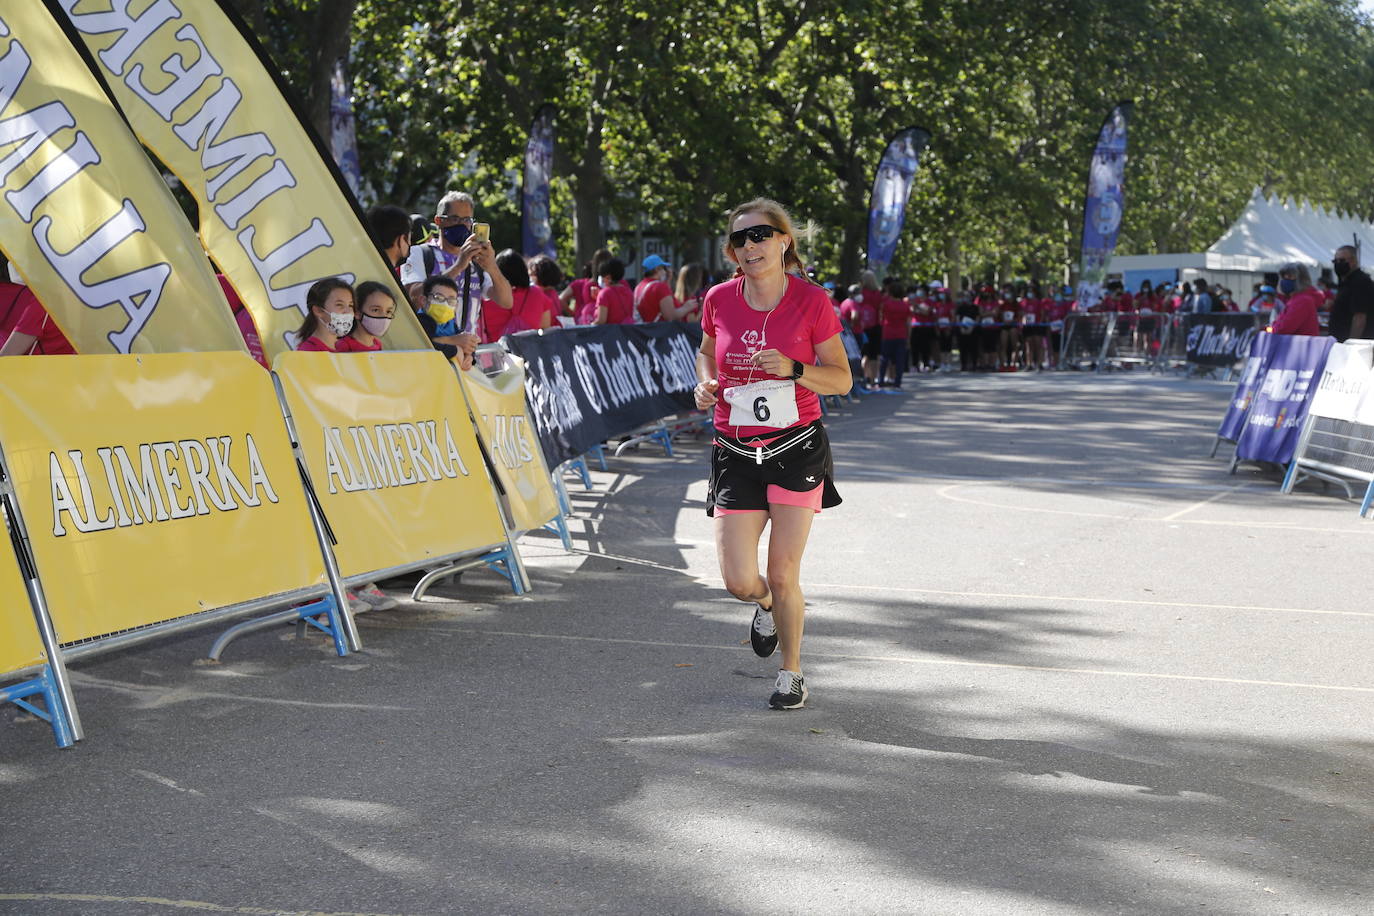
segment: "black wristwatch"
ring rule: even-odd
[[[804,370],[804,363],[794,359],[793,361],[794,365],[792,373],[790,377],[794,381],[799,379],[802,377]]]

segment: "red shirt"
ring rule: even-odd
[[[592,312],[591,318],[595,319],[603,307],[607,309],[606,324],[626,324],[634,322],[633,293],[625,284],[617,283],[598,291],[596,302],[596,311]]]
[[[779,429],[765,426],[734,426],[729,423],[730,407],[723,395],[724,389],[775,378],[757,369],[749,361],[752,354],[763,349],[776,349],[788,357],[811,366],[815,362],[817,346],[842,332],[830,298],[824,289],[789,274],[785,292],[777,307],[769,312],[756,311],[747,304],[742,293],[744,278],[736,278],[715,286],[706,295],[701,316],[704,335],[714,338],[717,372],[720,388],[714,416],[716,429],[722,434],[738,438],[778,435]],[[795,389],[799,418],[796,426],[806,425],[820,418],[821,410],[817,394],[798,384]]]
[[[540,287],[535,287],[543,292],[548,300],[547,311],[549,315],[549,327],[554,328],[561,327],[559,318],[562,313],[562,308],[558,293],[555,289]]]
[[[27,286],[0,279],[0,343],[6,341],[22,316],[30,301],[38,301]]]
[[[37,338],[27,355],[68,355],[77,353],[74,348],[57,325],[36,298],[30,292],[13,330]]]
[[[1318,316],[1318,307],[1325,300],[1320,290],[1310,287],[1292,295],[1283,312],[1271,325],[1272,332],[1277,334],[1318,336],[1321,332]]]
[[[645,278],[640,281],[633,294],[635,308],[638,312],[641,321],[646,323],[664,319],[662,315],[660,306],[663,298],[673,299],[673,293],[665,282]]]
[[[339,339],[336,344],[335,352],[378,352],[383,349],[381,339],[374,337],[374,344],[369,347],[350,335]],[[297,349],[308,349],[303,346]],[[317,340],[313,336],[310,340]]]
[[[905,339],[909,335],[912,310],[910,303],[905,298],[886,298],[882,305],[882,340]]]
[[[311,336],[297,345],[296,350],[299,351],[330,352],[339,352],[338,350],[326,344],[317,337]]]
[[[512,309],[504,309],[491,300],[483,300],[481,315],[481,337],[484,343],[498,342],[504,334],[539,328],[544,314],[548,311],[548,299],[537,287],[512,287]]]

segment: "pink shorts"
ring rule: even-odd
[[[766,491],[767,500],[769,504],[809,507],[817,513],[821,512],[824,483],[809,491],[795,491],[773,484],[768,484]],[[715,516],[747,513],[762,510],[746,509],[724,509],[717,506],[714,511]]]

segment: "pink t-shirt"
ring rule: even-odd
[[[660,304],[664,298],[673,299],[673,293],[666,283],[656,280],[643,279],[634,290],[634,304],[642,322],[646,323],[664,319],[661,312]]]
[[[296,350],[301,351],[332,352],[338,352],[335,347],[331,347],[317,337],[311,336],[297,345]]]
[[[76,352],[73,346],[37,299],[32,294],[23,297],[23,308],[14,326],[14,330],[36,338],[27,355],[74,355]]]
[[[904,339],[909,335],[912,312],[911,304],[904,298],[886,298],[883,304],[881,317],[882,327],[882,339],[886,340],[899,339]]]
[[[1279,334],[1318,336],[1321,332],[1318,316],[1318,308],[1324,298],[1318,289],[1310,287],[1293,295],[1286,305],[1284,311],[1272,324],[1272,333]]]
[[[364,344],[351,336],[338,339],[335,348],[335,352],[380,352],[383,348],[381,338],[374,338],[374,343],[370,346]],[[297,349],[307,349],[303,346]]]
[[[764,349],[776,349],[788,357],[812,366],[816,358],[816,347],[842,332],[830,298],[824,289],[789,274],[784,295],[776,308],[768,312],[756,311],[749,306],[743,296],[744,278],[736,278],[715,286],[705,296],[702,315],[703,334],[714,339],[719,390],[714,419],[716,429],[722,434],[738,438],[777,435],[778,428],[763,426],[734,426],[729,423],[730,407],[723,395],[724,389],[776,378],[756,368],[749,361],[752,354]],[[795,389],[799,418],[796,426],[803,426],[820,418],[821,410],[817,394],[798,384]]]
[[[548,299],[537,287],[512,287],[512,308],[508,310],[501,307],[491,300],[483,300],[481,310],[482,340],[485,344],[499,341],[504,334],[520,331],[538,329],[548,306]]]
[[[542,291],[548,300],[547,309],[549,316],[549,327],[554,328],[560,327],[559,317],[562,313],[562,308],[558,293],[555,289],[540,287],[535,287]]]
[[[607,307],[607,312],[606,324],[634,323],[633,292],[624,284],[617,283],[601,290],[597,296],[595,310],[590,313],[593,320],[598,316],[600,308]]]

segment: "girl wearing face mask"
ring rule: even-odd
[[[335,349],[340,352],[369,352],[382,350],[382,338],[386,333],[396,313],[396,301],[390,288],[385,284],[375,281],[366,281],[358,285],[355,291],[355,303],[357,311],[355,326],[349,335],[339,339]]]
[[[329,277],[315,282],[308,290],[306,296],[306,316],[296,335],[298,342],[296,349],[302,351],[336,352],[339,339],[347,336],[355,324],[354,301],[354,292],[351,284],[339,277]]]

